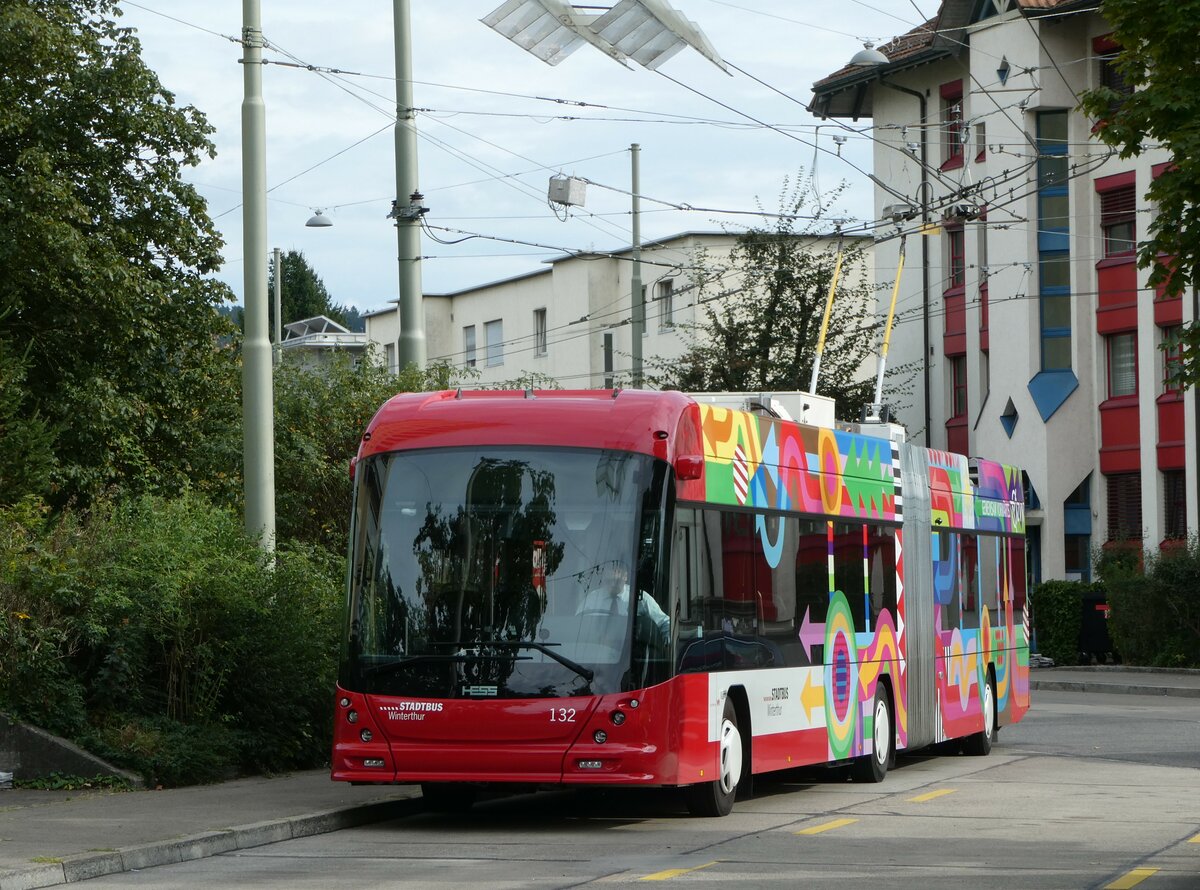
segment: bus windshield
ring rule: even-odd
[[[637,638],[655,635],[667,618],[654,600],[656,571],[637,571],[657,551],[665,464],[645,455],[618,451],[508,447],[394,452],[373,456],[358,465],[348,617],[340,682],[348,689],[368,693],[449,698],[557,697],[615,692],[629,684],[629,667],[640,646],[669,645],[665,626],[654,642]],[[630,589],[649,601],[629,613]],[[647,608],[655,611],[657,622],[645,618]]]

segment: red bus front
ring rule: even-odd
[[[360,782],[449,782],[678,784],[696,781],[696,769],[681,770],[680,758],[701,760],[708,747],[708,680],[702,675],[671,677],[670,627],[662,528],[671,497],[669,464],[650,455],[611,449],[507,445],[400,450],[367,455],[357,466],[349,596],[335,718],[333,779]],[[668,716],[696,713],[695,725]]]

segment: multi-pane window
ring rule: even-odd
[[[1185,474],[1183,469],[1165,470],[1162,473],[1164,516],[1164,538],[1173,539],[1181,539],[1187,536]]]
[[[503,320],[494,320],[485,323],[486,361],[486,367],[492,367],[502,365],[504,360],[503,326]]]
[[[1141,506],[1141,487],[1140,472],[1110,475],[1106,477],[1108,500],[1108,535],[1110,540],[1121,540],[1140,539],[1143,531]]]
[[[1137,386],[1136,337],[1134,331],[1109,335],[1106,339],[1108,375],[1108,398],[1136,395]]]
[[[1118,110],[1124,98],[1132,94],[1133,89],[1117,66],[1117,57],[1122,50],[1109,36],[1096,38],[1093,43],[1093,49],[1099,56],[1098,82],[1100,86],[1111,90],[1118,95],[1109,102],[1109,113],[1114,113]]]
[[[962,80],[941,85],[941,125],[943,148],[943,167],[962,165],[963,158],[963,95]]]
[[[671,328],[674,324],[673,311],[674,280],[669,278],[661,280],[657,283],[657,290],[656,299],[659,311],[659,329],[663,330]]]
[[[477,359],[476,348],[476,327],[473,325],[463,327],[464,358],[466,366],[475,368]]]
[[[1161,349],[1163,374],[1162,375],[1162,392],[1167,393],[1179,392],[1181,388],[1180,377],[1183,367],[1183,349],[1181,339],[1181,326],[1173,326],[1160,329],[1162,338]]]
[[[1136,196],[1135,185],[1131,184],[1100,193],[1101,215],[1100,225],[1103,241],[1103,256],[1108,257],[1131,254],[1136,247],[1135,226]]]
[[[547,316],[545,308],[534,309],[534,351],[536,356],[543,356],[547,354]]]
[[[950,365],[952,386],[951,391],[951,417],[956,418],[965,416],[967,412],[967,365],[965,356],[953,356],[948,359]]]
[[[1037,126],[1039,155],[1038,164],[1038,207],[1039,288],[1042,366],[1043,371],[1069,370],[1071,366],[1071,352],[1072,344],[1069,237],[1068,142],[1068,118],[1067,111],[1039,112]]]
[[[952,288],[965,286],[965,233],[962,227],[946,228],[948,253],[948,274],[947,287]]]

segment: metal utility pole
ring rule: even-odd
[[[278,247],[273,250],[274,264],[274,300],[273,304],[274,310],[274,345],[273,356],[275,365],[279,365],[282,357],[281,320],[281,279],[282,275],[281,260],[281,251]]]
[[[265,132],[265,108],[262,96],[262,38],[259,0],[243,0],[242,60],[244,75],[244,99],[242,105],[244,304],[243,387],[245,528],[248,534],[260,538],[263,549],[273,551],[275,540],[272,361],[267,318],[267,251]]]
[[[420,258],[420,217],[423,212],[417,187],[417,134],[413,107],[412,84],[410,0],[394,0],[396,92],[395,155],[397,198],[392,215],[396,219],[398,244],[400,333],[397,353],[399,370],[412,363],[422,370],[426,363],[426,345],[424,328]]]
[[[639,167],[640,145],[634,142],[631,146],[632,233],[632,260],[631,283],[632,321],[632,344],[631,348],[632,366],[631,383],[634,389],[642,388],[643,383],[643,335],[645,328],[645,303],[642,292],[641,269],[640,202],[640,174]]]

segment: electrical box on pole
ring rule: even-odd
[[[561,175],[550,177],[548,191],[548,201],[554,204],[570,206],[584,206],[586,197],[586,183],[583,179]]]

